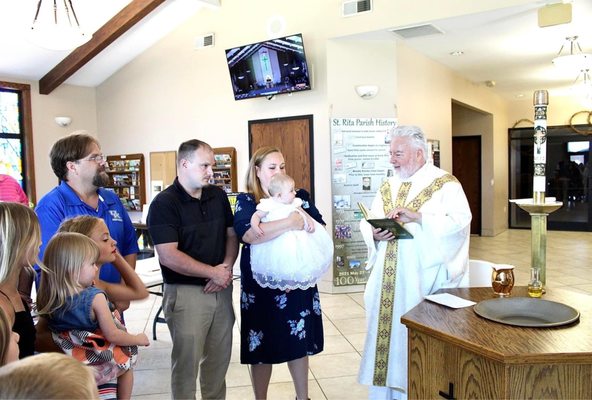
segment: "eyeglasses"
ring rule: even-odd
[[[104,154],[100,154],[98,155],[94,155],[87,158],[84,158],[77,161],[93,161],[99,163],[100,163],[106,160],[106,156],[102,155]]]

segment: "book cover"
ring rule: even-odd
[[[390,231],[394,235],[396,239],[410,239],[414,236],[408,231],[399,223],[393,219],[385,218],[376,218],[366,206],[362,203],[358,202],[358,206],[363,214],[365,219],[374,227]]]

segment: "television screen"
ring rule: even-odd
[[[263,96],[268,97],[278,94],[289,93],[311,89],[308,69],[301,33],[242,46],[226,50],[226,55],[230,73],[235,100],[251,98]]]
[[[587,141],[575,141],[573,142],[567,142],[567,149],[568,153],[572,153],[585,152],[589,151],[589,142]]]

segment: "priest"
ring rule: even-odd
[[[369,251],[367,268],[371,269],[364,296],[367,324],[367,335],[359,375],[359,382],[369,386],[369,399],[407,399],[407,331],[400,321],[401,316],[421,302],[424,297],[443,287],[457,287],[468,268],[468,258],[471,214],[469,206],[461,185],[454,176],[428,162],[427,142],[421,129],[414,126],[400,126],[392,129],[390,141],[390,162],[394,168],[395,174],[384,182],[372,202],[371,213],[378,217],[391,218],[403,225],[414,237],[407,239],[397,239],[390,231],[372,227],[367,221],[362,220],[360,228]]]

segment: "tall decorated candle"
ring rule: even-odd
[[[545,90],[538,90],[534,92],[533,101],[535,110],[534,129],[534,166],[533,189],[533,202],[536,204],[545,204],[545,199],[546,179],[545,175],[546,165],[546,148],[547,120],[548,92]]]

